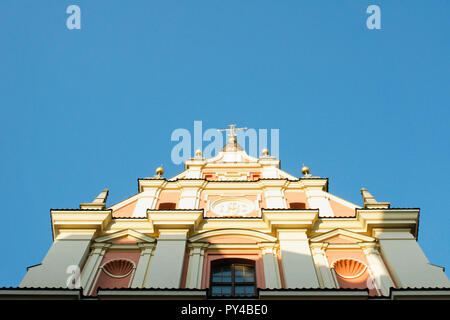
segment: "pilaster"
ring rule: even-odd
[[[261,182],[266,204],[266,208],[271,209],[271,208],[276,209],[287,209],[284,191],[288,181],[282,180],[262,180]]]
[[[141,251],[139,260],[133,280],[131,286],[133,288],[142,288],[144,285],[147,277],[152,255],[155,247],[155,243],[139,243],[138,245]]]
[[[163,188],[167,183],[165,179],[143,179],[139,181],[139,189],[141,193],[140,197],[137,202],[133,213],[133,217],[146,217],[147,209],[155,209],[158,199],[160,193]]]
[[[197,209],[199,205],[200,195],[202,189],[203,189],[207,182],[201,179],[196,180],[181,180],[177,181],[177,184],[181,190],[179,205],[179,209]]]
[[[257,245],[260,247],[263,258],[264,272],[265,282],[266,288],[270,289],[272,288],[276,289],[281,288],[281,281],[279,267],[278,268],[277,250],[278,244],[266,242],[262,242]]]
[[[326,252],[325,251],[329,243],[311,243],[310,245],[317,274],[318,278],[321,288],[336,288],[336,284],[331,270],[328,264],[328,260],[326,256]]]
[[[364,252],[369,263],[369,268],[374,278],[375,284],[384,296],[389,296],[390,288],[396,288],[389,274],[389,272],[385,266],[383,261],[379,253],[379,248],[378,244],[374,243],[359,243]]]
[[[156,247],[150,266],[148,277],[145,278],[144,287],[149,288],[179,288],[181,280],[183,265],[185,254],[188,229],[164,229],[160,231]]]
[[[107,250],[111,245],[107,243],[94,243],[91,247],[91,251],[85,265],[84,266],[81,275],[81,285],[83,289],[83,294],[88,295],[91,288],[95,280],[96,274],[99,267]]]
[[[318,288],[319,284],[316,273],[305,229],[283,229],[278,231],[278,235],[280,246],[284,278],[286,288]]]
[[[186,288],[194,288],[201,289],[201,285],[203,266],[205,250],[209,245],[209,243],[194,243],[189,243],[189,260],[187,273],[186,278]]]

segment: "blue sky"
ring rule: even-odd
[[[0,128],[1,164],[0,188],[2,205],[0,211],[3,225],[2,258],[0,265],[0,286],[18,286],[29,265],[40,264],[51,244],[50,208],[77,208],[80,202],[89,202],[104,188],[110,189],[109,206],[137,192],[137,177],[153,176],[155,168],[163,163],[167,177],[179,173],[184,166],[171,163],[170,153],[176,143],[170,140],[171,133],[178,128],[193,130],[194,120],[202,120],[204,128],[223,128],[231,123],[258,129],[279,129],[281,168],[299,177],[302,163],[309,165],[312,174],[330,178],[330,192],[357,204],[362,205],[360,190],[364,186],[380,201],[390,201],[393,207],[421,207],[419,242],[431,263],[450,268],[447,203],[450,155],[449,147],[450,55],[450,2],[445,0],[424,1],[255,1],[161,1],[1,0],[0,5],[0,102],[2,121]],[[381,7],[381,30],[368,30],[366,9],[371,3]],[[73,3],[81,8],[81,30],[68,30],[66,8]]]

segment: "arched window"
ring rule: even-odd
[[[256,296],[256,279],[254,262],[250,260],[234,259],[223,259],[223,260],[212,261],[211,269],[210,294],[213,297],[252,297]]]

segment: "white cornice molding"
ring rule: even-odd
[[[224,190],[222,191],[231,190],[241,190],[249,192],[250,191],[256,190],[260,190],[261,188],[260,184],[258,182],[244,181],[208,181],[207,185],[205,186],[205,190]]]
[[[311,238],[310,240],[312,243],[327,242],[328,239],[338,236],[342,236],[350,238],[355,240],[358,242],[370,242],[375,241],[375,238],[364,235],[339,228]]]
[[[174,214],[174,211],[168,210],[147,210],[148,219],[152,224],[155,230],[168,229],[188,229],[191,233],[197,228],[199,223],[202,219],[203,215],[203,210],[177,210]]]
[[[245,152],[245,150],[241,150],[237,151],[220,151],[216,156],[212,158],[206,159],[207,164],[211,164],[214,163],[222,165],[223,167],[227,167],[235,163],[258,163],[259,159],[257,158],[252,157]],[[224,161],[223,159],[228,159]]]
[[[372,233],[374,229],[410,229],[413,235],[417,236],[417,229],[420,209],[357,209],[357,218],[361,223],[363,228],[369,232]]]
[[[148,236],[146,235],[131,229],[127,229],[109,234],[99,237],[95,239],[95,242],[99,243],[110,242],[121,238],[125,236],[130,236],[139,241],[136,242],[152,243],[156,241],[154,237]]]
[[[164,188],[167,183],[167,180],[165,179],[160,179],[154,178],[156,179],[148,178],[141,178],[139,179],[138,180],[138,188],[139,192],[143,192],[147,189],[159,189]]]
[[[261,187],[262,189],[271,188],[280,188],[285,189],[289,184],[290,183],[289,180],[285,179],[261,179],[263,180],[259,180],[258,183]]]
[[[206,180],[202,179],[181,179],[174,182],[177,186],[179,189],[190,188],[198,188],[202,189],[206,186],[208,182]]]
[[[152,224],[146,216],[142,218],[136,219],[122,218],[124,219],[118,218],[114,218],[106,231],[104,232],[108,234],[117,232],[126,229],[130,229],[134,230],[143,234],[152,234],[155,232],[154,228]]]
[[[272,231],[273,232],[278,229],[303,229],[310,230],[314,225],[318,219],[319,213],[319,209],[309,210],[303,210],[281,209],[262,209],[262,217]]]
[[[62,231],[68,232],[69,231],[74,233],[85,230],[93,230],[98,233],[102,233],[110,223],[112,218],[111,216],[112,210],[71,210],[51,209],[51,219],[53,234],[53,238],[56,239]]]
[[[246,169],[252,168],[259,169],[262,167],[259,163],[248,163],[241,162],[237,163],[227,163],[224,165],[225,163],[209,163],[203,168],[206,169],[216,169],[233,170],[241,168]]]
[[[263,232],[245,229],[235,228],[229,228],[227,229],[220,229],[212,230],[200,233],[193,236],[189,238],[189,241],[194,242],[200,241],[205,239],[223,236],[231,236],[229,235],[237,236],[241,236],[253,238],[261,242],[273,242],[277,241],[277,238]]]
[[[185,161],[185,167],[188,171],[190,167],[197,167],[201,168],[205,166],[207,162],[206,161],[206,160],[202,158],[202,159],[191,158],[191,159]]]
[[[328,179],[324,178],[320,178],[319,177],[315,178],[304,178],[299,181],[301,186],[306,189],[316,189],[321,190],[326,192],[327,191]]]
[[[279,170],[280,166],[280,160],[276,159],[266,158],[260,158],[258,161],[261,166],[265,168],[266,167],[273,167]]]
[[[240,253],[241,253],[246,250],[246,253],[261,253],[260,248],[255,242],[255,244],[247,243],[212,243],[208,248],[208,252],[213,253],[211,252],[218,251],[224,253],[225,249],[229,254],[229,252],[234,250]]]
[[[263,218],[208,218],[203,220],[199,227],[199,231],[210,231],[219,229],[223,229],[234,228],[255,230],[267,233],[267,232],[271,232],[267,225],[268,224],[261,219]]]

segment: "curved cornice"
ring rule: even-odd
[[[200,241],[209,238],[226,235],[237,235],[249,237],[260,240],[257,242],[274,242],[278,239],[275,237],[259,231],[250,230],[246,229],[234,228],[230,228],[228,229],[219,229],[208,231],[198,234],[194,235],[189,238],[189,241],[194,242]]]

